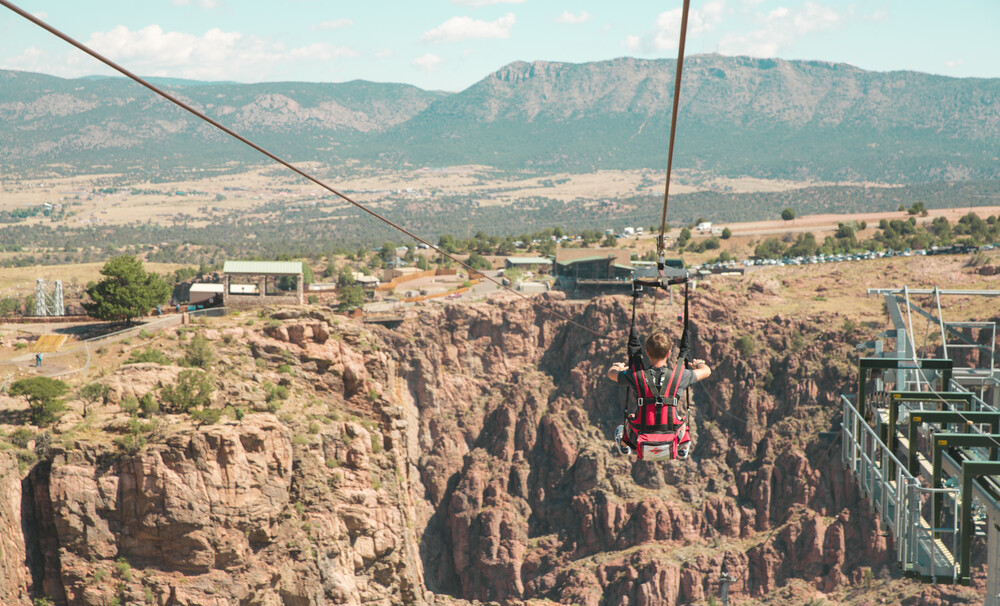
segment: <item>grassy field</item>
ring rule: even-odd
[[[105,263],[84,263],[67,265],[46,265],[17,268],[5,268],[0,271],[0,297],[21,296],[32,293],[37,279],[43,279],[49,281],[62,280],[65,289],[73,285],[82,286],[91,281],[97,281],[103,276],[99,273]],[[179,264],[161,263],[145,263],[146,271],[162,274],[169,273],[184,266]]]
[[[315,199],[322,207],[331,204],[329,192],[281,168],[256,168],[239,174],[216,175],[166,182],[149,182],[117,174],[93,175],[43,180],[7,181],[0,184],[0,211],[12,211],[45,203],[63,205],[68,216],[57,220],[39,215],[28,220],[28,224],[53,223],[74,226],[95,224],[116,225],[138,223],[168,224],[185,214],[193,226],[202,225],[221,213],[238,211],[249,217],[263,217],[253,211],[267,202]],[[468,196],[470,200],[485,206],[510,204],[518,200],[537,197],[565,202],[606,200],[642,195],[662,195],[664,175],[658,170],[602,170],[589,173],[561,173],[512,177],[488,167],[472,165],[434,169],[426,167],[402,171],[364,171],[343,175],[316,173],[332,186],[357,198],[360,202],[376,205],[409,197],[431,199],[442,196]],[[710,191],[736,193],[788,191],[827,184],[823,183],[743,178],[706,178],[692,171],[677,171],[670,192],[677,194]]]

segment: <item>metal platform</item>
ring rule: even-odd
[[[859,359],[859,387],[855,395],[842,397],[843,417],[842,432],[843,460],[893,539],[899,565],[905,574],[933,582],[970,583],[972,544],[976,536],[988,537],[986,606],[1000,606],[1000,365],[995,351],[997,323],[945,319],[941,295],[1000,296],[1000,291],[918,290],[904,289],[869,289],[869,294],[883,295],[893,328],[858,348],[874,350],[874,357]],[[927,319],[927,333],[935,335],[930,352],[941,357],[922,358],[918,355],[913,332],[913,316]],[[934,311],[926,311],[909,299],[911,295],[932,295]],[[952,357],[974,362],[974,367],[953,367]],[[923,334],[923,353],[928,351],[928,338]],[[882,339],[894,341],[888,348]]]

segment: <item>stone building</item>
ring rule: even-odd
[[[304,305],[303,267],[302,262],[256,261],[226,261],[223,270],[223,305],[232,309],[241,309],[269,305]]]

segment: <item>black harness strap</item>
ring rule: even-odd
[[[658,422],[662,417],[662,409],[665,402],[667,407],[676,409],[677,400],[676,396],[683,374],[683,366],[679,364],[673,368],[666,391],[661,393],[660,388],[655,379],[647,382],[645,376],[647,372],[643,372],[643,382],[646,389],[645,393],[654,396],[655,412],[654,417]],[[645,433],[673,432],[678,426],[674,421],[676,417],[676,412],[669,413],[668,422],[664,424],[662,423],[647,424],[643,415],[642,407],[644,398],[640,397],[638,401],[637,418],[633,426],[638,431]],[[649,389],[649,383],[652,383],[654,389]]]
[[[689,360],[691,355],[691,340],[689,336],[689,295],[688,278],[684,277],[665,281],[661,279],[654,282],[635,280],[633,284],[633,293],[631,322],[628,340],[628,348],[629,370],[632,374],[632,380],[628,386],[623,411],[623,423],[641,433],[659,433],[675,431],[679,425],[674,422],[676,417],[677,396],[683,376],[685,360]],[[642,354],[643,349],[636,332],[636,301],[644,291],[644,286],[654,286],[665,288],[684,281],[684,304],[683,329],[679,347],[678,363],[673,369],[665,391],[662,391],[662,374],[658,385],[656,379],[648,380],[644,360]],[[666,399],[668,408],[674,407],[668,419],[668,423],[646,424],[642,414],[642,407],[646,398],[653,398],[656,406],[655,418],[658,422],[662,417],[662,408]],[[638,405],[635,416],[630,421],[629,410],[630,393],[634,388]]]

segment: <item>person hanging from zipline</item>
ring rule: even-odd
[[[697,359],[668,368],[668,362],[672,349],[669,337],[665,332],[655,332],[647,338],[645,345],[650,364],[649,368],[630,368],[625,363],[617,362],[610,367],[607,374],[609,379],[635,390],[639,395],[637,413],[628,416],[625,424],[617,426],[615,441],[622,454],[630,454],[635,447],[640,458],[664,458],[655,455],[671,455],[670,458],[685,458],[689,455],[690,439],[684,419],[676,413],[677,394],[711,375],[711,369],[704,360]],[[661,441],[666,444],[666,449],[661,451],[657,447]]]
[[[686,458],[690,452],[690,435],[686,419],[678,414],[679,399],[678,394],[693,384],[710,376],[711,370],[704,360],[693,358],[694,334],[690,327],[689,301],[690,279],[687,274],[669,279],[665,278],[661,266],[659,278],[651,279],[633,279],[631,321],[627,344],[628,363],[614,363],[607,371],[608,378],[627,387],[625,402],[623,408],[623,423],[616,428],[615,444],[621,454],[628,455],[634,450],[638,459]],[[684,283],[684,305],[682,334],[678,345],[675,366],[667,365],[673,348],[669,335],[662,331],[655,332],[648,337],[644,348],[640,343],[636,327],[636,308],[638,299],[650,288],[666,289]],[[643,348],[650,359],[648,363],[643,356]],[[634,402],[634,412],[629,412]]]

